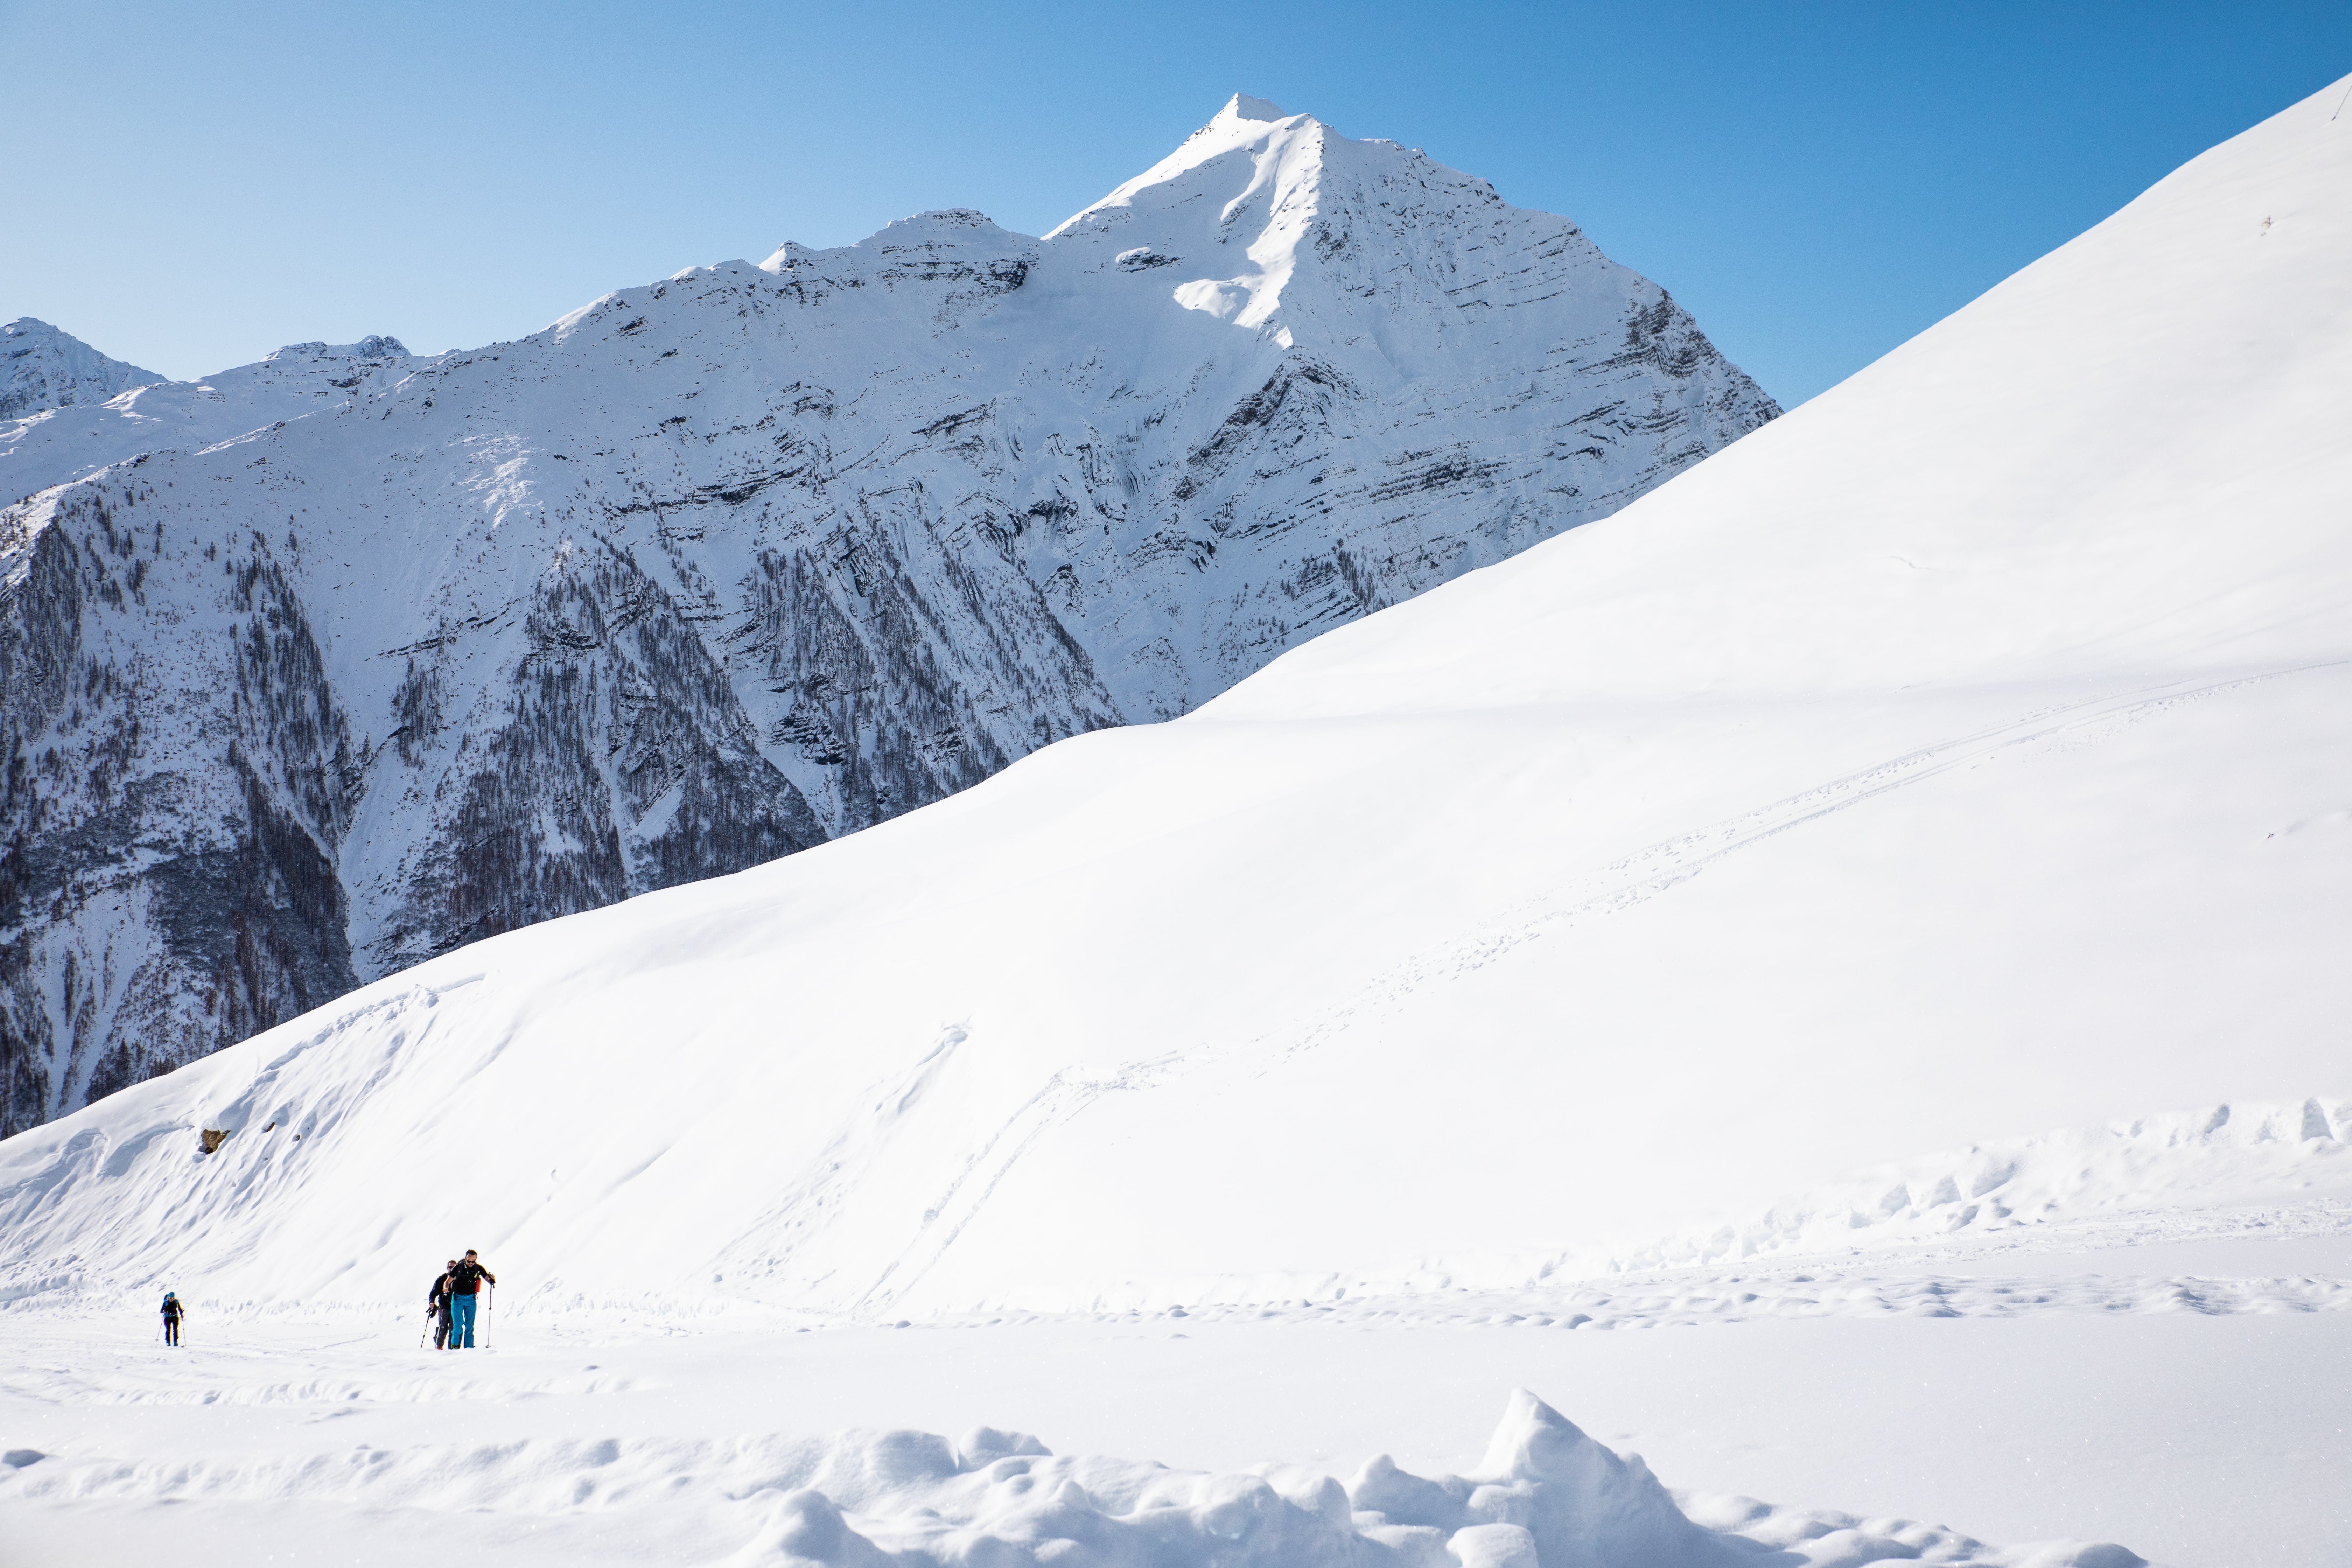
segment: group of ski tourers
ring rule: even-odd
[[[432,1322],[432,1342],[436,1349],[474,1348],[477,1299],[485,1281],[494,1289],[497,1277],[480,1264],[477,1251],[468,1248],[460,1259],[452,1259],[434,1280],[427,1295],[427,1311]],[[162,1304],[163,1339],[167,1345],[178,1346],[184,1309],[174,1291],[167,1290]]]
[[[461,1259],[453,1259],[435,1279],[428,1292],[427,1310],[432,1321],[432,1340],[436,1349],[474,1348],[477,1298],[485,1280],[494,1289],[497,1278],[481,1265],[475,1249],[467,1249]]]

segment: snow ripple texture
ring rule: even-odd
[[[294,346],[253,367],[44,410],[0,427],[1,529],[8,873],[0,917],[0,1133],[26,1127],[321,1005],[362,982],[494,933],[775,858],[944,797],[1063,736],[1185,713],[1298,643],[1620,508],[1778,413],[1660,288],[1610,260],[1569,220],[1510,207],[1485,183],[1412,152],[1238,98],[1173,155],[1040,239],[965,209],[923,213],[844,249],[783,248],[604,296],[531,337],[460,353],[411,357],[394,339]]]
[[[1300,1568],[1833,1568],[1894,1559],[2004,1568],[2137,1568],[2144,1559],[2115,1543],[2053,1542],[2001,1550],[1935,1524],[1772,1506],[1748,1498],[1669,1493],[1637,1456],[1620,1456],[1523,1390],[1514,1395],[1481,1465],[1468,1476],[1419,1477],[1375,1456],[1347,1483],[1308,1468],[1277,1465],[1223,1475],[1117,1459],[1056,1457],[1028,1435],[980,1427],[957,1442],[919,1431],[851,1433],[823,1439],[550,1439],[293,1458],[202,1458],[174,1463],[77,1461],[12,1449],[0,1468],[0,1498],[57,1502],[289,1500],[549,1515],[659,1506],[687,1541],[730,1527],[750,1536],[737,1551],[679,1557],[739,1566],[821,1564],[833,1568],[1237,1568],[1247,1563]]]

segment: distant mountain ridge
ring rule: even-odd
[[[0,420],[17,420],[47,409],[104,402],[133,387],[166,379],[163,376],[106,355],[77,338],[35,318],[24,317],[0,327]]]
[[[358,983],[490,934],[791,853],[953,794],[1061,736],[1184,713],[1307,638],[1613,510],[1778,414],[1660,288],[1607,259],[1569,220],[1509,207],[1484,183],[1413,153],[1238,98],[1166,161],[1038,239],[961,209],[919,214],[854,246],[696,268],[594,301],[530,338],[461,353],[408,357],[394,339],[283,352],[257,366],[0,426],[0,489],[33,497],[2,512],[6,857],[0,858],[0,1131],[24,1127],[320,1004]]]
[[[336,406],[371,390],[373,375],[409,356],[397,338],[372,335],[354,344],[298,343],[280,348],[260,361],[185,384],[152,376],[102,400],[68,402],[0,426],[0,501],[15,501],[140,454],[164,448],[202,448],[268,426]]]

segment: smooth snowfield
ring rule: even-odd
[[[2327,121],[2341,83],[2190,163],[2126,210],[1864,373],[1618,514],[1311,644],[1184,721],[1068,740],[945,803],[772,866],[506,936],[408,971],[199,1064],[0,1144],[0,1243],[15,1322],[140,1306],[167,1285],[216,1310],[351,1310],[413,1297],[451,1247],[479,1246],[508,1284],[513,1319],[600,1324],[648,1309],[834,1326],[1057,1311],[1332,1310],[1486,1292],[1573,1344],[1611,1320],[1736,1323],[1670,1331],[1713,1343],[1820,1314],[1806,1257],[1869,1261],[1940,1236],[1980,1246],[2099,1232],[2184,1245],[2262,1225],[2326,1242],[2346,1228],[2352,965],[2352,123]],[[2099,1274],[2153,1283],[2053,1290],[1980,1274],[1838,1296],[1863,1312],[2097,1324],[2192,1317],[2216,1336],[2092,1379],[2093,1405],[2137,1387],[2186,1428],[2214,1398],[2200,1356],[2242,1356],[2252,1382],[2341,1388],[2343,1268]],[[2340,1561],[2340,1497],[2312,1497],[2283,1553],[2227,1482],[2155,1466],[2200,1515],[2182,1562]],[[857,1539],[933,1555],[939,1529],[1034,1545],[958,1463],[884,1499]],[[768,1463],[781,1495],[730,1521],[737,1549],[875,1562],[791,1489],[857,1448]],[[2280,1473],[2322,1478],[2352,1466],[2338,1415],[2245,1423]],[[1925,1321],[1915,1364],[1953,1370],[2003,1324]],[[1581,1531],[1531,1537],[1544,1565],[1572,1562],[1606,1534],[1590,1513]],[[1708,1270],[1629,1305],[1623,1271],[1667,1264]],[[1445,1535],[1452,1562],[1512,1562],[1517,1537]],[[2080,1497],[2084,1518],[2156,1499],[2115,1477]],[[1202,1552],[1222,1503],[1196,1491],[1181,1529]],[[1776,1502],[1903,1510],[1828,1486]],[[2042,1341],[2043,1369],[2099,1364],[2079,1343]],[[2117,1402],[2083,1430],[2139,1437]],[[1134,1561],[1111,1531],[1073,1561]],[[1364,1423],[1349,1457],[1406,1442]]]
[[[138,1344],[147,1313],[20,1316],[11,1324],[19,1359],[0,1384],[0,1439],[36,1460],[0,1472],[0,1511],[38,1563],[70,1561],[99,1532],[128,1562],[162,1551],[203,1568],[238,1562],[260,1541],[281,1560],[389,1563],[418,1551],[493,1551],[503,1563],[774,1561],[790,1491],[813,1483],[864,1536],[906,1547],[952,1526],[1018,1543],[1025,1528],[1090,1544],[1131,1536],[1158,1506],[1159,1563],[1194,1560],[1217,1507],[1256,1495],[1251,1472],[1308,1515],[1338,1483],[1358,1534],[1380,1542],[1364,1470],[1376,1453],[1424,1478],[1474,1470],[1515,1384],[1533,1384],[1612,1449],[1644,1455],[1688,1519],[1784,1550],[1729,1558],[1774,1566],[1878,1561],[2116,1564],[2137,1558],[2081,1544],[2105,1535],[2165,1563],[2335,1563],[2352,1523],[2342,1489],[2338,1393],[2352,1364],[2341,1311],[2204,1310],[2158,1303],[2165,1285],[2215,1298],[2352,1270],[2352,1237],[2262,1238],[2259,1230],[2231,1238],[2054,1253],[1976,1243],[1840,1267],[1745,1270],[1742,1280],[1790,1297],[1810,1283],[1822,1315],[1693,1330],[1631,1317],[1600,1327],[1466,1298],[1408,1328],[1295,1303],[1241,1314],[1125,1314],[791,1331],[501,1309],[490,1348],[468,1358],[416,1350],[415,1318],[197,1316],[182,1356]],[[1212,1544],[1222,1561],[1321,1562],[1311,1543],[1251,1531]],[[1936,1317],[1864,1305],[1940,1279],[1953,1308]],[[1969,1283],[2024,1284],[2033,1305],[1979,1314]],[[1018,1442],[1017,1426],[1066,1457],[988,1471]],[[1655,1275],[1649,1285],[1671,1296],[1702,1285],[1694,1275]],[[2128,1286],[2145,1304],[2119,1313],[2111,1300]]]

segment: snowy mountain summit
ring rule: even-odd
[[[1610,261],[1567,219],[1511,208],[1485,183],[1386,142],[1361,142],[1239,97],[1166,160],[1041,238],[1013,234],[967,208],[919,214],[853,246],[695,268],[599,299],[530,338],[436,357],[409,357],[394,340],[297,347],[239,371],[0,424],[0,539],[5,546],[6,832],[0,1131],[26,1126],[476,938],[784,855],[946,796],[1061,736],[1187,712],[1299,642],[1617,509],[1778,413],[1660,288]]]
[[[35,318],[26,317],[0,326],[0,421],[16,420],[47,409],[103,402],[131,388],[164,380],[163,376],[107,356],[75,337]]]

